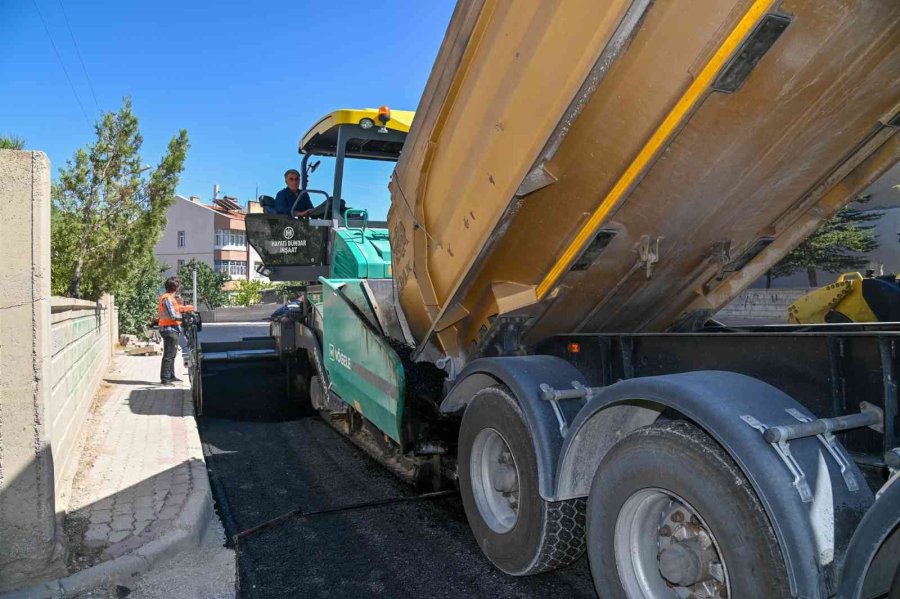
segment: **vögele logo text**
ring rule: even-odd
[[[351,360],[349,356],[342,352],[340,348],[335,348],[334,344],[329,344],[329,359],[334,361],[349,370],[352,370]]]

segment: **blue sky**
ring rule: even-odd
[[[93,122],[101,110],[117,110],[123,96],[131,95],[144,137],[143,160],[155,166],[172,134],[185,127],[192,144],[177,193],[211,198],[213,184],[244,202],[257,192],[273,195],[283,186],[282,171],[298,165],[297,141],[311,124],[334,108],[390,106],[397,109],[415,109],[452,13],[453,0],[269,2],[30,0],[0,0],[0,132],[25,137],[27,148],[48,152],[55,174],[76,149],[93,140]],[[385,216],[389,201],[387,184],[391,169],[389,164],[367,162],[349,165],[343,195],[355,207],[368,207],[374,219]],[[311,187],[331,188],[331,166],[324,161],[311,182]],[[52,38],[87,116],[86,121],[50,42]],[[40,10],[50,34],[49,40],[36,9]],[[76,43],[88,75],[79,59]]]

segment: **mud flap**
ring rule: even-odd
[[[846,557],[841,574],[839,595],[840,599],[858,599],[881,596],[891,591],[892,581],[897,579],[900,566],[900,481],[894,480],[880,495],[874,504],[865,515],[854,533],[847,548]]]

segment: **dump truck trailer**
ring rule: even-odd
[[[323,196],[331,218],[247,215],[248,239],[264,260],[263,272],[275,280],[307,281],[302,304],[273,323],[270,339],[246,341],[262,358],[279,361],[294,400],[317,412],[400,475],[421,485],[457,484],[473,535],[489,560],[508,575],[529,575],[568,565],[587,551],[598,596],[639,598],[738,597],[876,597],[900,590],[900,419],[898,415],[898,322],[731,328],[716,323],[714,314],[900,159],[900,3],[889,1],[613,0],[606,2],[459,1],[417,110],[392,119],[389,109],[338,110],[318,121],[300,141],[304,191]],[[395,160],[388,222],[373,223],[341,193],[345,159]],[[309,157],[334,156],[335,178],[329,193],[309,182]],[[224,362],[257,359],[239,348],[214,347],[212,364]],[[205,376],[203,345],[196,344],[197,379]]]

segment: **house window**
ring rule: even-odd
[[[246,277],[247,271],[247,262],[240,261],[219,260],[215,261],[215,271],[234,277]]]
[[[184,247],[185,245],[185,231],[182,230],[177,232],[177,246],[180,247]]]
[[[246,243],[245,232],[240,230],[220,229],[216,231],[216,248],[233,248],[246,249]]]

